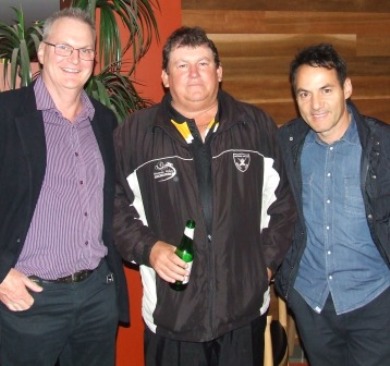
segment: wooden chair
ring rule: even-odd
[[[272,308],[267,318],[267,323],[265,332],[264,353],[264,366],[285,366],[289,365],[289,357],[293,353],[295,341],[295,325],[293,320],[288,313],[286,302],[276,295],[275,294],[271,284],[271,304]]]

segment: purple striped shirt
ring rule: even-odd
[[[81,112],[73,123],[64,118],[55,105],[42,79],[38,78],[34,88],[38,110],[42,110],[47,150],[47,163],[45,175],[40,194],[23,249],[16,265],[16,269],[27,275],[35,275],[45,279],[55,279],[66,276],[80,270],[96,268],[102,258],[107,254],[107,250],[102,241],[104,167],[100,152],[90,121],[93,117],[95,111],[91,102],[84,92],[82,98],[83,108]]]

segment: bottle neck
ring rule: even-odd
[[[184,234],[186,236],[191,239],[195,238],[194,237],[194,228],[185,227]]]

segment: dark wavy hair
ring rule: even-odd
[[[299,67],[303,65],[308,65],[314,67],[322,67],[330,70],[335,69],[341,86],[343,86],[347,76],[347,67],[343,58],[339,55],[331,44],[327,43],[322,43],[314,45],[305,48],[296,55],[290,66],[290,81],[293,88],[295,90],[296,75]]]

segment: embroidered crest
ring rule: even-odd
[[[172,162],[164,162],[160,161],[155,165],[154,170],[154,179],[155,179],[159,182],[163,182],[172,179],[176,176],[177,172],[177,171]]]
[[[234,163],[237,169],[241,172],[245,172],[248,168],[250,164],[250,154],[248,153],[233,153],[233,157]]]

